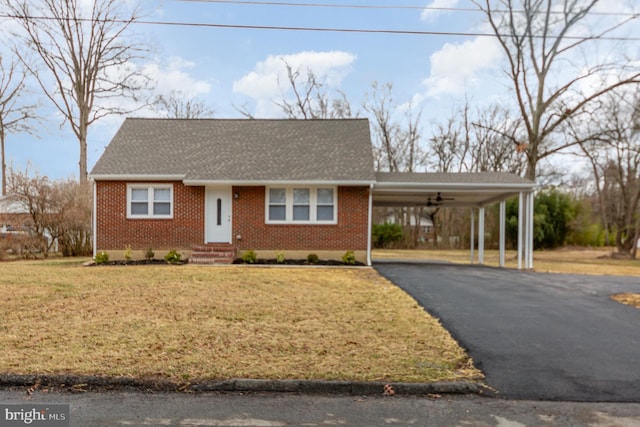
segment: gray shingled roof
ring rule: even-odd
[[[98,179],[139,176],[184,176],[184,181],[221,182],[304,182],[321,181],[344,182],[373,182],[375,178],[369,124],[367,119],[329,120],[259,120],[237,119],[149,119],[128,118],[122,125],[91,172],[91,176]]]
[[[459,207],[468,206],[485,206],[534,189],[536,183],[516,175],[503,172],[480,172],[476,173],[376,173],[377,180],[373,193],[373,202],[375,206],[432,206],[435,201],[437,206]],[[438,201],[439,196],[443,198]]]

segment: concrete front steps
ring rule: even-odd
[[[220,243],[211,243],[204,245],[200,245],[193,247],[189,263],[192,264],[210,265],[227,264],[231,264],[236,256],[236,248],[230,244]]]

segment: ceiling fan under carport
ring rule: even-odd
[[[443,201],[448,201],[455,200],[455,198],[449,197],[443,197],[439,191],[433,201],[431,197],[428,197],[426,206],[429,207],[440,206],[445,202]]]

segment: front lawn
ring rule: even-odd
[[[163,378],[179,381],[237,378],[295,379],[327,379],[424,382],[478,379],[481,375],[466,354],[436,320],[427,315],[414,300],[370,269],[358,269],[166,266],[81,267],[79,263],[62,260],[0,263],[0,374],[58,374],[124,376],[146,379]]]
[[[614,248],[568,249],[562,248],[556,250],[534,251],[533,256],[534,271],[539,272],[628,276],[640,276],[640,260],[624,259],[619,259],[612,256]],[[403,259],[441,261],[465,264],[470,264],[470,250],[428,249],[409,250],[389,249],[375,249],[372,255],[373,259]],[[499,250],[485,250],[485,264],[491,266],[499,266]],[[505,256],[505,267],[510,268],[517,268],[517,251],[507,250]],[[476,249],[474,262],[477,263],[478,252]]]

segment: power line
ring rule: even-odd
[[[135,21],[141,24],[179,26],[220,28],[243,29],[266,30],[291,31],[314,32],[360,33],[369,34],[413,35],[422,36],[448,36],[471,37],[498,37],[493,33],[455,32],[427,31],[411,30],[375,29],[340,28],[320,27],[303,27],[281,26],[248,25],[230,24],[198,23],[171,22],[161,21]],[[591,39],[595,40],[618,41],[640,41],[640,37],[611,37],[613,36],[601,37],[565,36],[563,38],[569,40],[586,40]],[[545,38],[545,36],[533,36],[533,38]]]
[[[174,0],[180,2],[211,3],[217,3],[243,5],[275,6],[290,7],[338,8],[357,9],[391,9],[422,10],[438,12],[467,12],[486,13],[479,8],[446,7],[426,6],[398,5],[373,5],[369,4],[361,5],[353,5],[337,3],[299,3],[276,1],[242,0]],[[638,17],[640,12],[610,12],[590,11],[589,15],[633,17]],[[500,13],[511,12],[510,10],[496,9],[492,11]],[[561,11],[551,11],[550,14],[565,14]],[[520,13],[525,13],[521,10],[513,10],[513,12]]]
[[[336,8],[365,9],[399,9],[420,10],[449,11],[477,12],[480,10],[476,8],[433,7],[402,5],[359,5],[337,4],[302,3],[264,1],[242,0],[174,0],[180,2],[191,2],[214,3],[249,5],[283,6],[300,7]]]
[[[498,37],[493,33],[459,32],[431,31],[407,30],[379,29],[314,27],[277,26],[255,25],[181,22],[175,21],[128,20],[106,19],[103,22],[122,23],[128,23],[146,25],[173,26],[203,28],[215,28],[282,31],[315,32],[353,33],[370,34],[379,34],[425,36],[445,36],[468,37]],[[562,37],[567,40],[587,40],[620,41],[640,41],[640,37],[621,37],[605,36],[601,37],[569,36]],[[59,20],[57,18],[42,16],[32,16],[0,14],[0,18],[43,20]],[[74,18],[75,21],[82,22],[93,22],[98,20],[87,18]],[[542,36],[531,36],[539,39],[548,38],[556,38],[552,36]],[[510,35],[504,34],[504,38]]]

